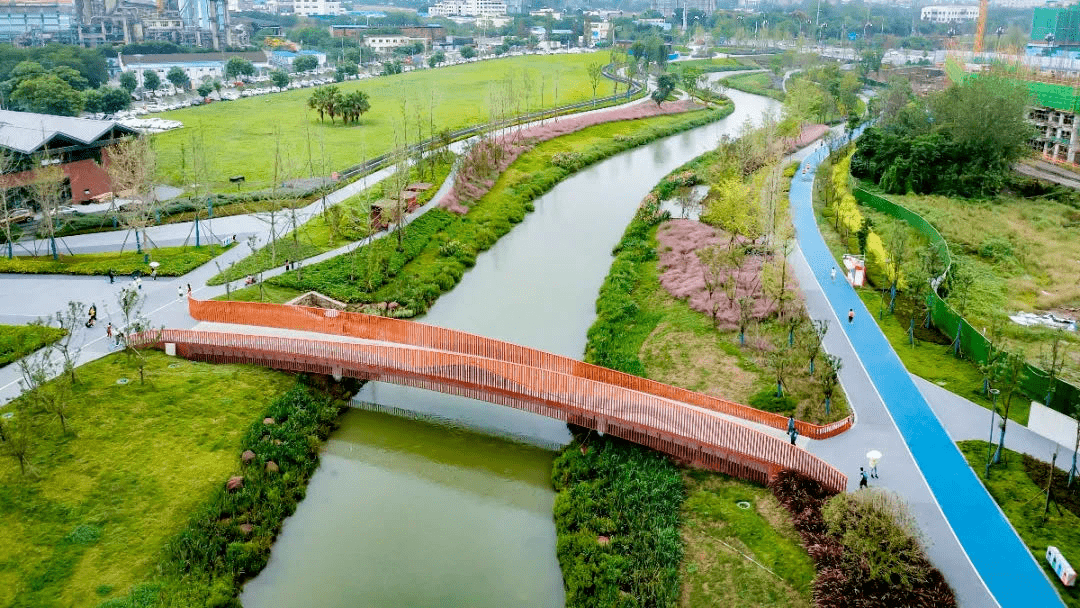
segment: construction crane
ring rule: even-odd
[[[989,4],[989,0],[980,0],[980,6],[978,20],[973,49],[974,53],[979,53],[983,51],[984,47],[984,42]]]

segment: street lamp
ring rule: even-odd
[[[990,423],[990,428],[988,449],[988,453],[985,468],[985,473],[984,477],[988,479],[992,451],[993,447],[993,439],[994,421],[996,410],[996,398],[1000,391],[999,389],[993,388],[989,391],[992,397],[992,403]]]

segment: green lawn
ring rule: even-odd
[[[696,471],[684,471],[687,497],[682,506],[681,531],[685,545],[682,569],[682,591],[680,605],[686,608],[710,606],[812,607],[812,583],[816,572],[814,563],[805,549],[788,513],[768,489],[723,475]],[[749,503],[749,508],[740,508],[739,502]]]
[[[591,62],[607,63],[608,53],[514,57],[338,84],[343,93],[359,89],[370,94],[371,109],[357,125],[332,124],[328,117],[323,123],[307,105],[312,88],[212,104],[163,113],[161,117],[182,121],[186,127],[154,136],[160,177],[170,183],[187,185],[193,181],[192,149],[199,150],[211,189],[227,189],[229,176],[244,175],[246,189],[269,188],[273,179],[274,157],[280,155],[279,178],[329,174],[392,150],[396,144],[413,143],[445,129],[454,130],[490,121],[493,105],[511,115],[593,98],[586,68]],[[602,83],[597,95],[610,93],[610,83]]]
[[[58,328],[38,325],[0,325],[0,367],[4,366],[23,357],[28,354],[59,339],[64,335],[64,331]]]
[[[1042,465],[1037,484],[1028,474],[1024,455],[1005,449],[1005,464],[992,466],[989,481],[984,476],[988,445],[984,440],[959,441],[958,445],[976,474],[987,488],[1036,560],[1043,568],[1067,606],[1071,608],[1080,608],[1080,587],[1068,588],[1061,584],[1045,559],[1045,551],[1050,544],[1058,547],[1073,566],[1080,561],[1080,516],[1066,505],[1070,501],[1075,505],[1077,500],[1078,484],[1074,482],[1071,496],[1063,489],[1065,473],[1055,472],[1054,493],[1062,505],[1052,504],[1045,521],[1042,516],[1046,498],[1041,493],[1046,483],[1046,464]]]
[[[137,270],[147,276],[152,271],[146,260],[159,263],[158,276],[181,276],[202,265],[224,252],[232,246],[170,247],[145,250],[145,254],[136,253],[133,243],[125,253],[114,252],[89,254],[62,255],[55,261],[51,256],[0,258],[0,273],[99,275],[106,275],[110,269],[118,276],[131,274]]]
[[[239,440],[273,397],[286,391],[293,382],[292,376],[256,367],[195,363],[147,351],[146,384],[140,385],[138,368],[119,353],[83,366],[69,406],[69,434],[62,434],[57,418],[40,411],[25,411],[17,401],[15,422],[29,420],[31,427],[30,471],[22,476],[17,461],[4,451],[0,466],[0,605],[17,607],[92,606],[154,575],[165,541],[186,526],[189,519],[239,463]]]
[[[755,72],[757,73],[733,76],[725,79],[724,84],[728,87],[750,93],[771,97],[778,100],[783,101],[784,97],[784,91],[775,85],[776,77],[770,72]]]

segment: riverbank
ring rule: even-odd
[[[195,363],[144,351],[146,382],[140,384],[138,360],[117,353],[78,368],[78,382],[73,391],[66,376],[48,383],[46,392],[64,391],[65,432],[54,407],[23,396],[3,409],[15,415],[2,420],[6,440],[0,464],[0,519],[6,563],[19,566],[0,569],[0,605],[42,608],[58,606],[92,606],[116,597],[112,605],[128,606],[129,589],[152,578],[162,560],[164,548],[221,489],[231,473],[239,468],[241,438],[252,421],[261,421],[268,400],[285,392],[293,381],[288,374],[247,366]],[[22,441],[26,445],[25,475],[10,450]]]
[[[313,290],[350,304],[350,308],[363,311],[379,309],[381,303],[394,303],[398,316],[414,316],[425,312],[439,296],[454,287],[479,254],[489,248],[534,209],[532,201],[575,172],[623,151],[724,118],[734,110],[729,101],[721,108],[631,121],[600,124],[541,144],[522,155],[501,174],[486,194],[470,206],[469,213],[463,216],[441,209],[431,209],[402,231],[359,248],[350,254],[270,279],[267,284],[278,289],[276,298]],[[258,287],[235,291],[230,297],[237,300],[257,300],[260,296]],[[558,159],[572,156],[575,162],[563,165]]]

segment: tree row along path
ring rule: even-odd
[[[793,469],[838,492],[847,486],[847,475],[784,439],[785,417],[526,347],[463,332],[413,322],[333,310],[272,304],[188,300],[193,318],[215,322],[214,331],[166,329],[148,331],[132,339],[166,349],[186,358],[209,361],[250,363],[280,369],[371,379],[456,394],[525,410],[609,433],[669,454],[681,460],[764,484],[781,470]],[[824,426],[796,423],[808,434],[825,438],[842,432],[851,426],[851,418]],[[742,420],[770,427],[773,433],[756,430]]]
[[[1040,607],[1064,606],[1046,575],[967,463],[853,288],[844,280],[832,281],[829,272],[837,265],[818,228],[812,204],[813,181],[816,170],[828,151],[823,146],[803,162],[802,168],[792,180],[790,198],[799,251],[792,259],[812,317],[826,319],[843,330],[827,334],[826,349],[844,359],[841,381],[857,414],[857,426],[832,442],[815,442],[810,449],[843,470],[850,471],[866,464],[865,453],[872,448],[885,452],[881,479],[872,480],[904,495],[928,540],[930,557],[948,578],[963,606]],[[854,311],[854,322],[846,321],[848,310]]]

